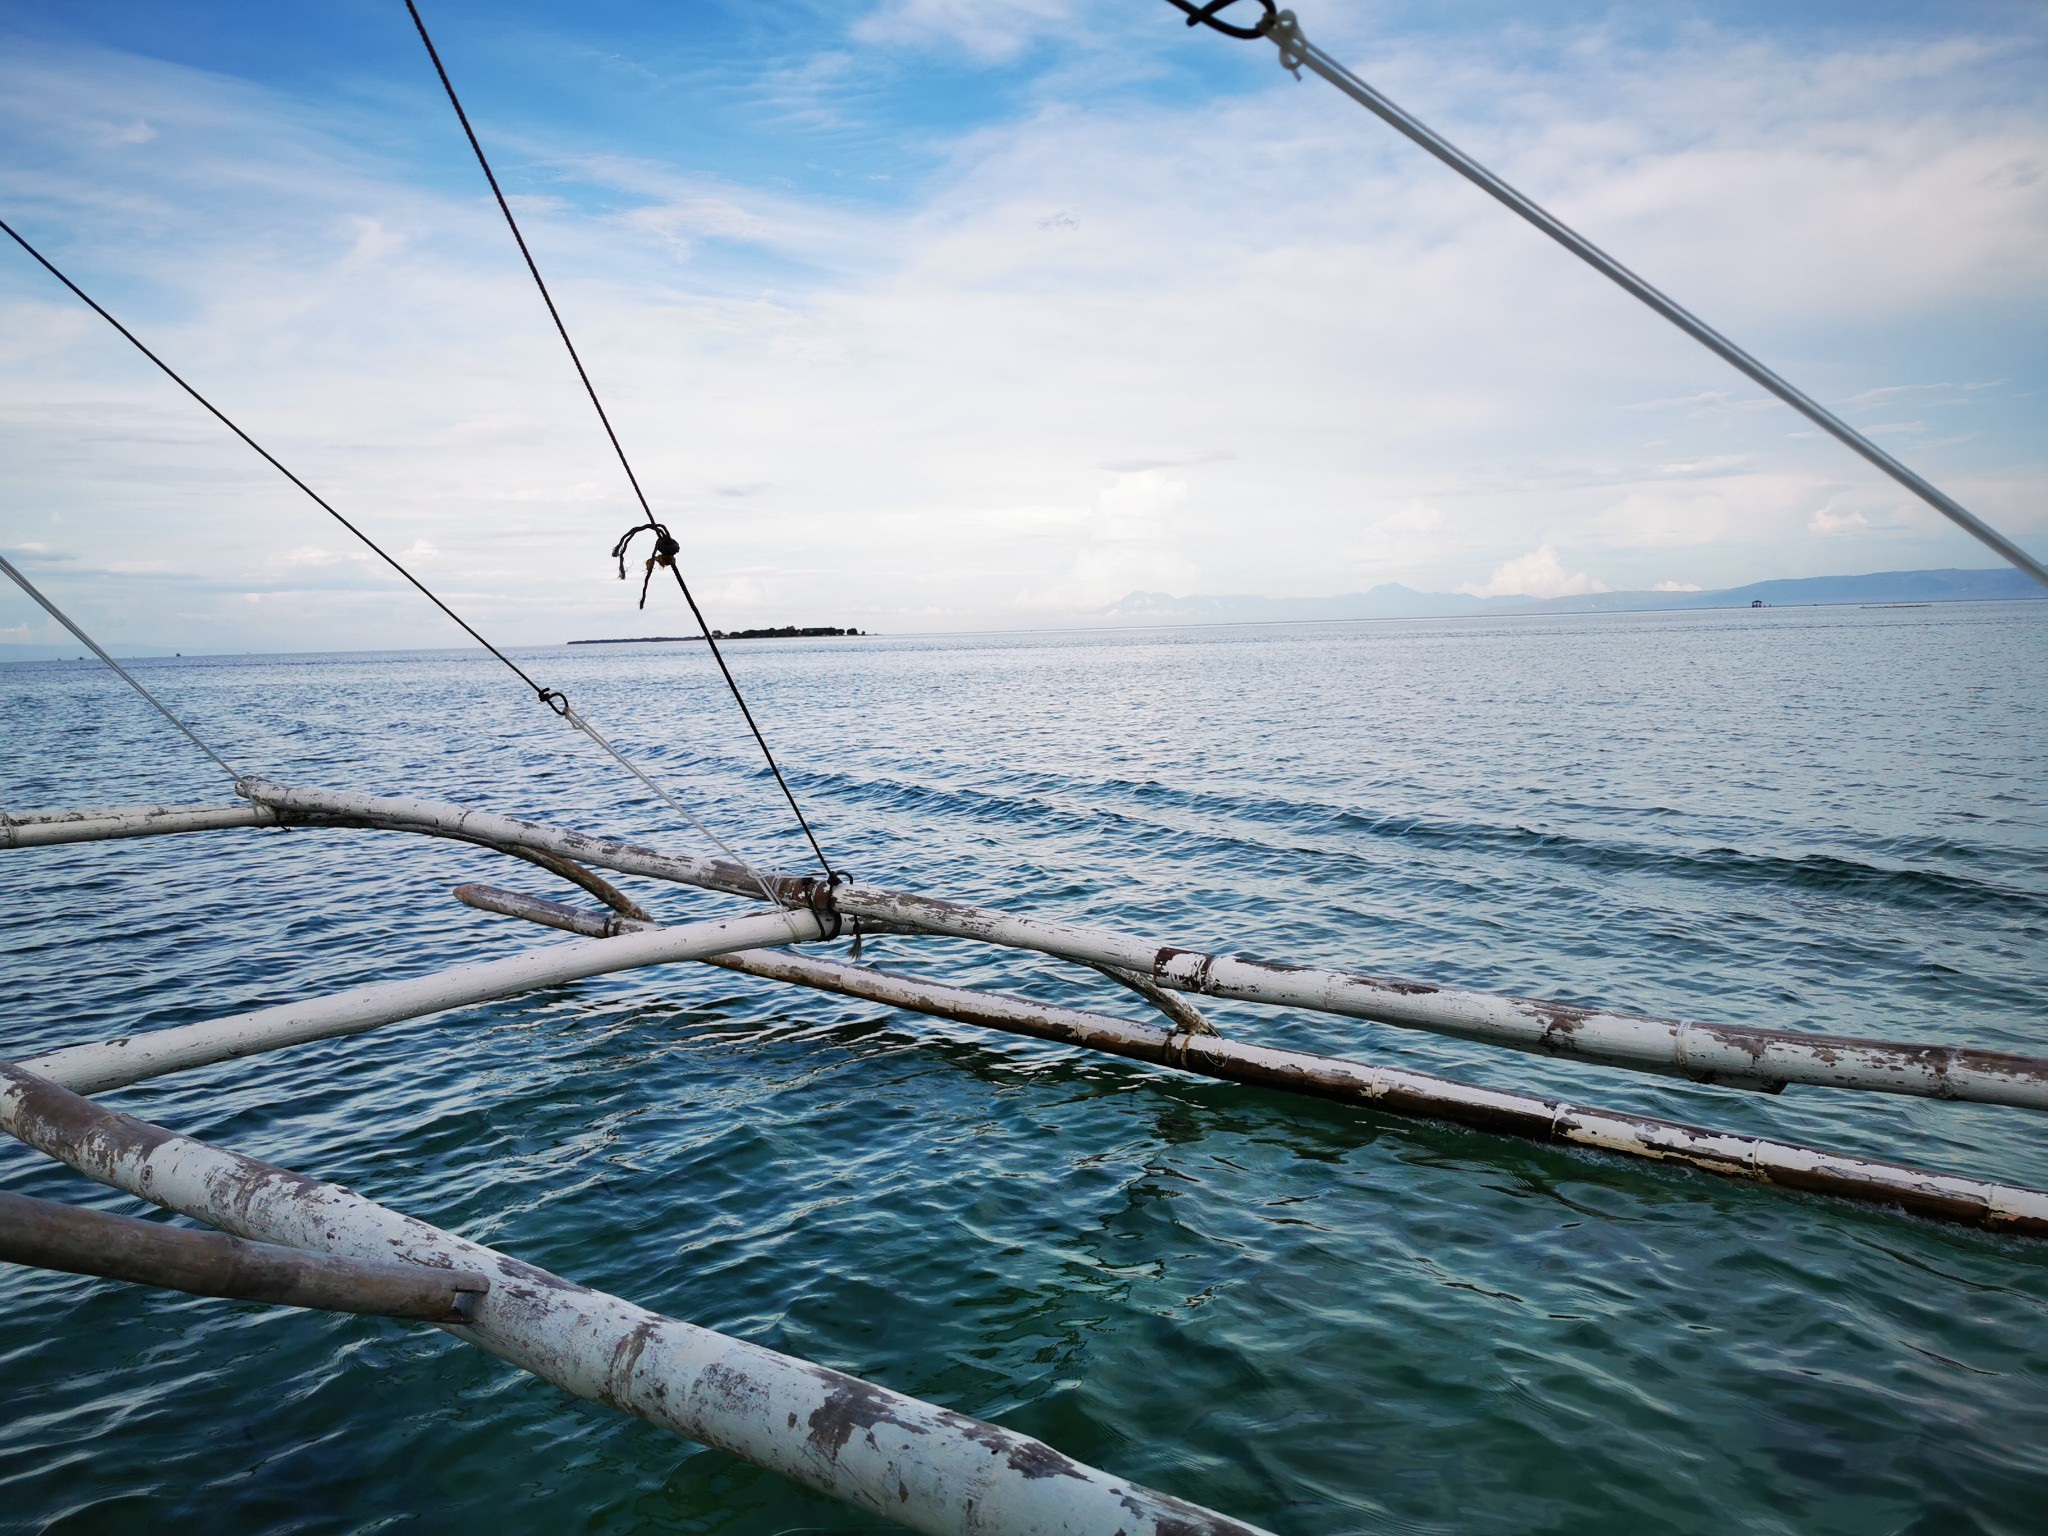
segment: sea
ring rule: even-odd
[[[1660,1532],[2034,1536],[2048,1528],[2048,1245],[1622,1158],[1222,1084],[688,964],[576,984],[108,1093],[119,1109],[327,1180],[638,1303],[1032,1434],[1075,1457],[1291,1536]],[[1850,608],[734,642],[730,661],[834,865],[874,882],[1196,947],[1691,1019],[2048,1053],[2048,602]],[[0,1266],[0,1532],[798,1533],[887,1528],[748,1465],[565,1394],[429,1327],[248,1305]],[[0,1053],[17,1058],[569,940],[456,903],[465,880],[583,900],[536,868],[472,847],[376,831],[244,830],[0,854]],[[453,651],[147,659],[135,673],[237,769],[290,783],[435,798],[687,850],[703,839],[481,654]],[[1798,1087],[1775,1097],[1582,1066],[1340,1018],[1213,1003],[1228,1035],[2038,1187],[2048,1186],[2048,1122],[2027,1111]],[[516,652],[751,861],[799,872],[809,856],[701,646],[636,644]],[[0,666],[0,808],[228,802],[227,778],[95,663]],[[866,963],[1141,1018],[1147,1004],[1073,965],[951,941],[869,939]],[[9,1143],[0,1188],[137,1214],[146,1208]],[[735,899],[625,880],[666,921],[736,909]]]

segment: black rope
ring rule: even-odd
[[[615,544],[612,554],[618,563],[619,576],[622,581],[626,579],[625,555],[635,537],[642,532],[652,532],[655,537],[653,553],[645,563],[642,588],[638,606],[644,611],[653,572],[658,565],[675,569],[675,558],[681,547],[664,524],[651,520],[628,530]]]
[[[0,228],[39,264],[110,325],[201,406],[345,528],[531,688],[544,704],[560,696],[542,686],[423,584],[366,533],[336,509],[198,391],[5,221],[0,219]]]
[[[831,876],[833,870],[779,767],[680,569],[673,562],[678,545],[653,515],[650,504],[519,227],[414,0],[405,0],[407,9],[509,229],[647,521],[627,534],[613,553],[623,561],[624,546],[638,531],[655,530],[658,550],[667,545],[668,557],[660,562],[670,567],[700,631],[774,778],[821,867]],[[644,609],[647,584],[644,580],[641,605]],[[646,576],[651,580],[651,563]]]
[[[1,229],[205,409],[365,545],[525,683],[552,712],[580,730],[693,825],[715,845],[753,875],[752,866],[683,805],[633,763],[572,708],[566,693],[542,686],[416,578],[362,530],[309,487],[194,388],[5,222],[0,220]],[[17,581],[96,652],[100,649],[9,568]],[[770,902],[779,904],[769,884],[755,875]],[[102,658],[119,673],[120,666],[101,651]],[[150,697],[138,682],[137,690]]]
[[[1253,25],[1245,26],[1221,20],[1220,14],[1237,0],[1209,0],[1199,4],[1192,0],[1168,0],[1171,4],[1187,15],[1187,26],[1204,25],[1216,31],[1241,40],[1255,40],[1266,35],[1276,21],[1276,0],[1257,0],[1263,7],[1263,15]]]

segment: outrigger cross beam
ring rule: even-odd
[[[902,1525],[939,1536],[1262,1536],[1253,1526],[1078,1462],[1019,1433],[602,1294],[328,1184],[113,1111],[88,1095],[629,969],[693,962],[1238,1084],[1873,1205],[2010,1236],[2048,1239],[2048,1192],[1275,1047],[1219,1033],[1192,997],[1299,1010],[1748,1093],[1856,1090],[2048,1112],[2048,1059],[1981,1048],[1716,1025],[1301,965],[1280,965],[857,882],[831,869],[786,784],[781,785],[823,874],[785,875],[745,862],[553,689],[542,687],[53,268],[49,268],[147,356],[510,668],[540,699],[703,832],[724,857],[676,853],[450,804],[279,784],[238,772],[3,558],[0,567],[235,781],[236,803],[0,814],[0,850],[275,827],[376,830],[453,840],[541,868],[603,901],[599,910],[478,883],[454,891],[466,905],[574,933],[581,939],[464,967],[0,1062],[0,1129],[90,1178],[221,1230],[209,1234],[0,1194],[0,1259],[213,1295],[427,1321],[570,1392],[638,1416]],[[1278,46],[1285,67],[1319,74],[2044,584],[2042,563],[1307,42],[1291,13],[1266,0],[1250,24],[1226,17],[1236,0],[1170,0],[1197,26]],[[805,944],[872,933],[989,943],[1090,969],[1164,1018],[1060,1007],[803,954]],[[674,883],[768,905],[665,927],[608,876]],[[649,511],[655,559],[673,570],[677,543]]]

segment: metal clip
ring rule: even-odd
[[[1281,10],[1267,21],[1267,34],[1278,46],[1281,65],[1297,79],[1301,79],[1301,67],[1306,58],[1307,42],[1292,10]]]

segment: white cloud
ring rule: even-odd
[[[1083,611],[1104,606],[1137,589],[1185,590],[1201,580],[1201,568],[1183,553],[1179,510],[1189,497],[1187,479],[1150,468],[1121,474],[1097,493],[1079,531],[1081,543],[1063,577],[1046,589],[1019,594],[1019,605],[1027,608]]]
[[[1729,470],[1749,466],[1753,461],[1753,456],[1746,454],[1723,454],[1690,461],[1661,464],[1656,467],[1658,474],[1672,476],[1694,476],[1720,474]]]
[[[1700,584],[1694,583],[1682,583],[1674,581],[1666,580],[1657,582],[1652,590],[1660,592],[1697,592],[1703,590]]]
[[[385,260],[403,251],[408,243],[401,232],[389,228],[381,219],[357,215],[348,217],[344,223],[354,232],[348,252],[341,258],[340,269],[344,270]]]
[[[1023,108],[920,151],[917,183],[881,202],[808,191],[753,162],[745,182],[651,156],[527,143],[549,195],[514,192],[543,265],[649,491],[722,626],[802,620],[949,626],[1070,618],[1134,590],[1321,595],[1366,581],[1537,594],[1646,586],[1679,567],[1710,585],[1872,563],[1988,564],[1828,439],[1785,438],[1781,409],[1314,81],[1105,93],[1093,58],[1063,55],[1019,93]],[[632,611],[604,551],[638,514],[488,200],[380,158],[390,123],[151,60],[76,52],[1,65],[0,194],[167,356],[373,535],[462,584],[464,612],[501,639],[560,639]],[[1986,86],[2004,65],[1986,48],[1802,53],[1699,32],[1669,52],[1630,52],[1596,29],[1534,52],[1498,39],[1396,39],[1375,51],[1375,77],[1713,321],[1827,398],[1976,434],[1915,439],[1915,464],[2022,537],[2045,523],[2034,335],[2048,296],[2048,183],[2007,172],[2048,155],[2048,106]],[[135,579],[117,599],[169,622],[252,634],[221,598],[351,548],[323,517],[129,358],[59,292],[22,265],[0,265],[0,451],[13,482],[0,539],[61,515],[56,541],[83,549],[82,527],[215,585]],[[1066,5],[891,0],[853,26],[854,43],[1015,61],[1090,41]],[[285,603],[255,644],[408,641],[444,634],[441,619],[402,591],[374,611]],[[802,74],[804,122],[854,122],[858,48]],[[134,120],[156,128],[149,174],[80,123]],[[1374,23],[1362,14],[1322,22],[1339,52]],[[767,66],[760,90],[796,90],[789,67]]]
[[[1545,545],[1536,550],[1501,564],[1484,584],[1467,584],[1458,590],[1480,597],[1517,596],[1548,598],[1583,595],[1607,591],[1606,585],[1588,573],[1565,571],[1553,546]]]
[[[727,198],[685,195],[674,201],[641,207],[624,214],[624,222],[630,227],[657,232],[679,259],[688,259],[703,239],[719,239],[759,244],[771,242],[776,231],[768,219]]]
[[[1008,61],[1047,32],[1072,28],[1075,8],[1071,0],[1007,0],[993,5],[984,0],[888,0],[854,24],[853,37],[865,43],[904,46],[949,44],[986,63]]]
[[[1839,513],[1823,508],[1814,512],[1808,525],[1810,531],[1823,536],[1835,536],[1850,533],[1866,531],[1872,526],[1861,511]]]

